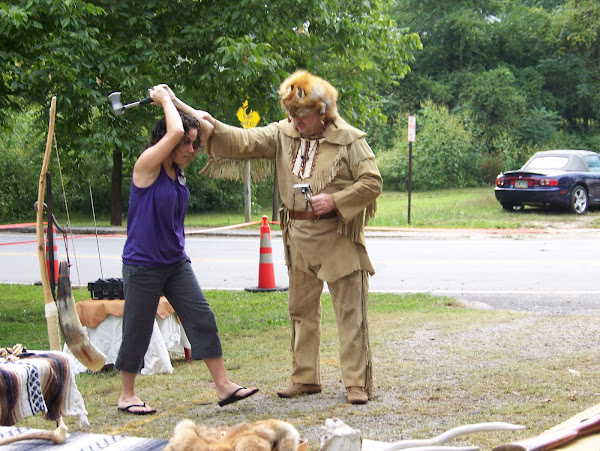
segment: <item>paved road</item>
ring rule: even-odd
[[[590,231],[573,233],[549,232],[527,233],[516,231],[510,233],[459,231],[411,231],[369,232],[367,246],[377,273],[371,280],[371,291],[405,293],[425,292],[455,297],[483,308],[507,309],[563,313],[578,312],[600,314],[600,289],[597,282],[597,275],[600,268],[600,232]],[[256,231],[232,233],[228,236],[187,236],[187,249],[195,271],[205,289],[240,289],[256,287],[258,282],[259,239]],[[120,257],[125,235],[76,235],[67,243],[73,265],[71,277],[74,285],[84,285],[99,278],[120,277]],[[34,233],[0,233],[0,283],[33,283],[40,280]],[[272,238],[276,284],[287,288],[287,278],[280,235],[274,231]],[[58,242],[59,259],[65,259],[64,243]]]

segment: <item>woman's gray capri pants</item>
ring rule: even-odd
[[[179,318],[191,345],[191,358],[197,360],[222,357],[222,350],[214,314],[192,270],[190,260],[186,259],[177,263],[159,268],[151,268],[135,265],[123,264],[123,275],[125,302],[123,318],[122,341],[114,368],[131,373],[138,373],[142,367],[144,357],[149,345],[160,296],[164,295],[173,307]]]

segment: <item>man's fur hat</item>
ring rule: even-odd
[[[337,107],[338,91],[328,82],[323,79],[303,70],[299,70],[286,79],[280,86],[279,91],[280,101],[282,108],[287,112],[289,119],[293,116],[304,116],[316,110],[323,114],[329,119],[334,119],[337,115]]]

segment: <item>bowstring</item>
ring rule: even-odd
[[[81,281],[79,271],[76,253],[71,226],[70,216],[67,202],[66,193],[60,160],[57,144],[56,135],[54,135],[53,140],[54,147],[56,152],[57,162],[61,184],[61,186],[67,219],[67,222],[64,230],[63,236],[63,240],[65,247],[67,262],[68,267],[71,267],[69,255],[68,241],[70,233],[73,250],[73,255],[75,262],[75,266],[78,280],[78,284],[81,285]]]
[[[92,192],[91,183],[89,183],[89,188],[91,204],[94,223],[95,230],[95,234],[97,246],[98,255],[100,268],[101,276],[102,280],[104,278],[100,253],[100,251],[98,239],[97,224],[96,220],[94,204]]]

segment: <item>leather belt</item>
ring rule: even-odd
[[[289,218],[292,220],[305,220],[316,221],[320,219],[330,219],[338,216],[335,210],[334,210],[325,214],[320,215],[316,214],[311,211],[297,211],[289,210]]]

